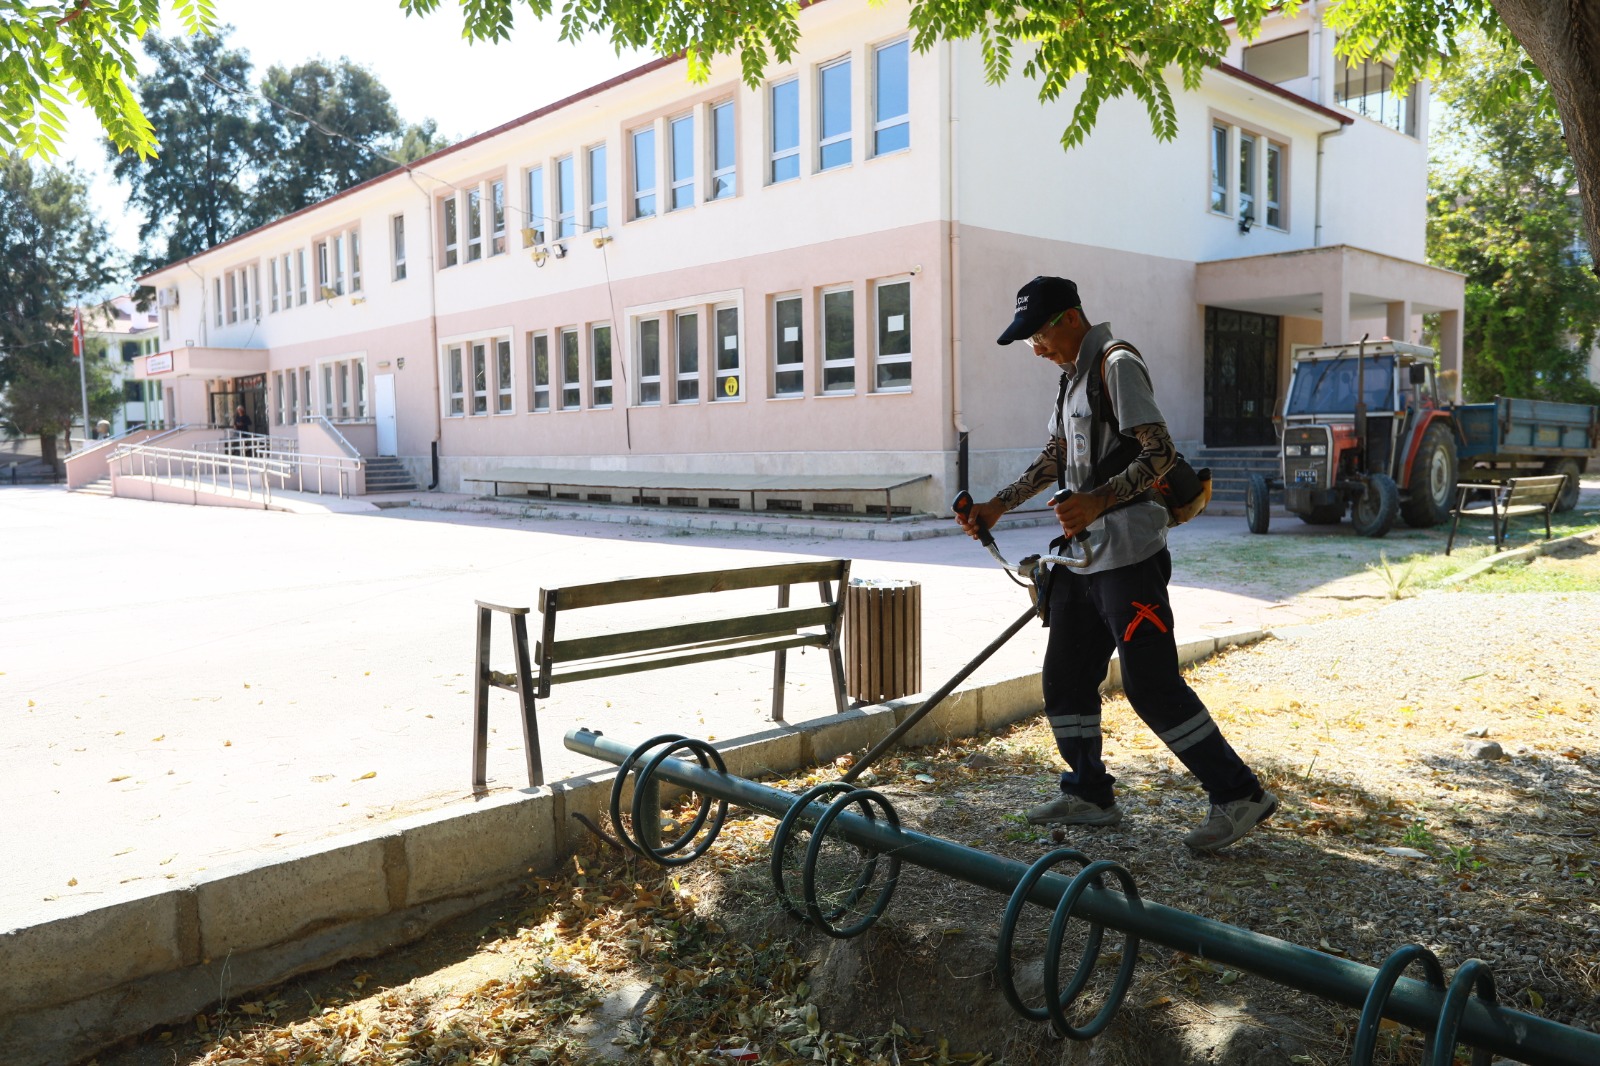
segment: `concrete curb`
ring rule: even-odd
[[[1555,539],[1538,541],[1507,551],[1491,555],[1466,569],[1441,581],[1442,586],[1464,582],[1502,564],[1536,557],[1568,544],[1584,540],[1600,531],[1600,525],[1589,529]]]
[[[346,959],[373,955],[420,938],[440,923],[513,891],[524,876],[559,865],[586,833],[572,816],[580,812],[598,823],[608,804],[614,770],[606,769],[537,789],[503,793],[207,872],[193,882],[156,893],[135,894],[31,927],[0,932],[0,1045],[10,1066],[62,1066],[155,1026],[183,1022],[201,1010]],[[741,737],[719,747],[732,773],[752,777],[826,764],[841,755],[869,747],[922,704],[921,695]],[[1031,672],[954,692],[903,739],[906,746],[932,745],[998,728],[1039,712],[1039,674]],[[1252,643],[1270,634],[1248,629],[1185,643],[1178,650],[1185,665],[1205,658],[1226,646]],[[1106,687],[1120,686],[1120,665],[1114,658]]]

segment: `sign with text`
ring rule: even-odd
[[[150,354],[146,359],[145,374],[150,376],[173,371],[173,355],[172,351]]]

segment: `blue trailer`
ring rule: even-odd
[[[1600,408],[1590,405],[1499,397],[1490,402],[1454,406],[1450,411],[1455,431],[1459,482],[1498,482],[1513,477],[1537,474],[1564,474],[1569,476],[1556,510],[1567,511],[1576,506],[1579,490],[1578,479],[1600,452]]]

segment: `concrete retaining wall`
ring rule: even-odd
[[[156,1025],[182,1022],[208,1006],[350,958],[375,954],[418,938],[442,922],[511,891],[530,873],[552,869],[575,849],[585,832],[572,816],[580,813],[599,824],[608,805],[612,772],[606,770],[546,787],[497,795],[212,871],[186,886],[124,898],[35,926],[0,932],[0,1049],[8,1066],[63,1066]],[[759,733],[720,748],[732,773],[748,777],[789,772],[867,749],[917,708],[921,698],[910,698]],[[907,747],[934,744],[1002,727],[1040,711],[1039,676],[1031,673],[954,692],[903,738]],[[1192,642],[1179,648],[1184,663],[1204,658],[1225,644],[1248,643],[1264,635],[1250,632]]]

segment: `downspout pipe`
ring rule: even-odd
[[[426,491],[436,491],[440,482],[440,444],[442,437],[442,422],[438,351],[437,294],[437,272],[435,262],[435,238],[433,212],[433,198],[417,180],[410,165],[405,165],[405,171],[408,178],[424,198],[428,255],[429,309],[430,346],[429,359],[433,378],[435,434],[430,447],[432,480]]]
[[[945,57],[947,65],[947,139],[945,147],[946,175],[944,213],[947,236],[947,249],[943,285],[948,314],[948,334],[950,339],[951,423],[957,438],[956,475],[958,491],[970,490],[969,430],[964,418],[962,386],[963,360],[960,305],[960,248],[957,149],[959,133],[957,42],[946,40]]]

